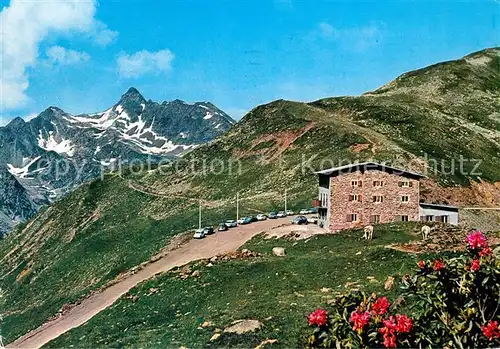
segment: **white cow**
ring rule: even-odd
[[[369,225],[364,227],[364,233],[363,238],[368,240],[372,240],[373,236],[373,232],[374,228],[372,225]]]
[[[424,225],[421,229],[422,238],[423,240],[427,240],[428,239],[430,234],[432,230],[432,228],[426,225]]]

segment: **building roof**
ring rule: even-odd
[[[384,164],[377,163],[373,162],[363,162],[361,163],[355,163],[347,165],[332,168],[315,172],[316,174],[323,175],[334,176],[338,175],[342,173],[348,173],[354,170],[379,170],[395,174],[405,176],[403,175],[421,178],[425,177],[424,175],[419,173],[410,171],[403,169],[397,168]]]
[[[421,202],[420,205],[422,207],[432,208],[434,209],[450,211],[457,211],[460,209],[456,206],[440,204],[437,204],[425,203]]]

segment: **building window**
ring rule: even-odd
[[[409,216],[407,215],[401,215],[400,217],[400,221],[404,222],[408,222],[409,220]]]
[[[380,215],[371,215],[370,218],[370,223],[376,224],[380,223]]]
[[[427,222],[434,221],[434,216],[432,215],[428,215],[424,216],[421,216],[421,221],[423,222]]]
[[[373,181],[373,186],[376,187],[382,187],[384,182],[382,181]]]
[[[379,195],[375,196],[373,196],[373,202],[376,203],[382,203],[384,201],[384,197]]]
[[[447,223],[449,222],[449,216],[447,215],[443,215],[441,216],[436,216],[435,218],[436,222],[440,222]]]
[[[360,180],[352,180],[351,182],[351,186],[354,187],[362,187],[362,181]]]
[[[401,202],[406,203],[410,202],[409,201],[409,196],[405,195],[401,197]]]
[[[361,195],[355,194],[351,195],[349,195],[349,201],[352,202],[361,202]]]
[[[328,206],[328,195],[324,193],[320,193],[322,194],[320,196],[321,206],[327,208]]]
[[[402,187],[412,187],[413,185],[413,183],[407,180],[399,182],[399,186]]]
[[[347,217],[347,221],[350,222],[357,222],[358,220],[358,215],[356,214],[348,214]]]

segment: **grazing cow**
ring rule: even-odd
[[[373,232],[374,228],[372,225],[367,225],[369,226],[364,227],[364,233],[363,238],[368,240],[372,240],[373,236]]]
[[[422,238],[423,240],[427,240],[429,237],[430,233],[432,230],[432,228],[426,225],[425,225],[421,228]]]

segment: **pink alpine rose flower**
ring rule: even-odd
[[[445,264],[440,260],[435,260],[433,267],[434,272],[435,271],[438,271],[444,268],[445,266]]]
[[[491,341],[496,338],[500,338],[500,329],[499,325],[497,321],[493,321],[489,320],[491,321],[485,326],[481,327],[481,329],[484,335],[485,336]]]
[[[479,254],[480,257],[484,257],[489,256],[493,254],[493,250],[489,247],[486,247],[482,249]]]
[[[474,249],[480,249],[488,247],[487,240],[485,236],[482,232],[475,230],[477,231],[473,231],[466,237],[465,241],[468,245],[469,248]]]
[[[324,326],[328,321],[328,313],[326,310],[322,309],[317,309],[308,316],[308,320],[310,325]]]
[[[362,332],[364,327],[367,325],[370,319],[370,314],[371,313],[367,312],[354,311],[353,313],[352,311],[350,318],[350,322],[354,323],[353,329],[356,331]]]
[[[390,303],[386,297],[382,297],[380,298],[379,298],[373,303],[372,308],[372,313],[376,315],[384,315],[387,311],[390,306]]]
[[[396,317],[397,322],[396,329],[399,333],[406,333],[410,332],[413,327],[413,323],[412,319],[403,314],[404,315],[397,314]]]
[[[481,263],[479,259],[474,259],[472,262],[471,267],[471,271],[475,272],[479,270],[480,268]]]

